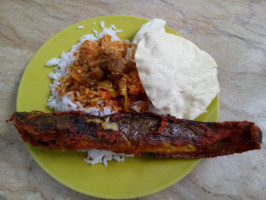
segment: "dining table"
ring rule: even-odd
[[[200,160],[199,164],[189,173],[179,181],[172,183],[168,187],[155,190],[149,194],[137,195],[130,199],[147,200],[170,200],[199,199],[210,200],[214,199],[229,200],[238,200],[242,199],[261,200],[266,199],[266,152],[265,148],[266,118],[266,0],[229,0],[225,1],[213,0],[79,0],[72,1],[68,0],[61,1],[57,0],[0,0],[0,141],[0,200],[34,199],[43,200],[61,199],[68,200],[94,200],[104,198],[100,195],[88,195],[66,186],[53,178],[42,169],[32,156],[12,123],[6,122],[16,110],[18,88],[24,71],[31,60],[38,50],[46,41],[57,33],[70,26],[84,20],[102,16],[133,16],[150,20],[156,18],[165,20],[168,27],[194,43],[213,57],[217,63],[218,77],[220,86],[219,101],[219,121],[251,121],[261,128],[262,134],[262,142],[261,149],[232,155]]]

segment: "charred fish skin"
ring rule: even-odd
[[[245,121],[241,122],[225,122],[221,123],[205,122],[200,122],[187,120],[177,119],[173,117],[167,117],[151,113],[120,113],[102,117],[97,117],[79,112],[74,112],[60,112],[50,113],[32,112],[28,113],[24,112],[18,112],[13,114],[11,119],[25,142],[29,143],[34,146],[39,146],[51,149],[60,149],[73,150],[94,148],[108,150],[119,153],[133,154],[152,154],[158,157],[187,158],[206,158],[245,152],[249,150],[260,149],[260,145],[262,140],[262,134],[260,130],[254,123]]]
[[[127,113],[119,116],[114,116],[119,125],[120,129],[127,133],[127,135],[139,135],[136,133],[141,132],[146,136],[141,138],[144,145],[150,147],[156,146],[156,151],[152,152],[151,148],[146,152],[144,147],[143,151],[147,153],[152,153],[159,157],[186,158],[202,158],[213,157],[232,154],[235,153],[241,153],[249,150],[260,149],[260,145],[262,141],[262,134],[260,129],[252,122],[242,121],[244,122],[225,122],[221,123],[207,122],[199,122],[195,121],[178,119],[171,117],[166,118],[166,117],[149,113],[137,114],[139,113],[132,114]],[[148,122],[139,123],[144,118],[148,119]],[[147,124],[153,124],[147,128]],[[164,148],[160,152],[160,147]],[[133,121],[133,123],[128,123]]]

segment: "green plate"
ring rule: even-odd
[[[77,152],[50,150],[45,150],[27,145],[28,149],[35,160],[49,175],[64,185],[78,192],[96,197],[116,199],[134,198],[139,197],[157,192],[166,188],[177,182],[185,176],[199,163],[200,159],[158,159],[149,157],[133,158],[128,158],[123,162],[119,162],[113,161],[108,163],[108,167],[100,164],[92,166],[82,161],[86,154]],[[77,43],[80,37],[88,33],[92,33],[92,29],[102,32],[99,23],[102,19],[105,23],[105,28],[114,23],[117,29],[123,29],[123,32],[116,34],[122,39],[127,39],[132,40],[135,34],[144,22],[149,20],[130,16],[103,16],[82,21],[68,27],[55,35],[50,39],[38,50],[29,63],[21,79],[17,96],[17,111],[27,111],[38,110],[46,112],[51,112],[53,111],[46,107],[47,101],[50,95],[50,87],[51,81],[47,76],[54,69],[45,66],[47,61],[53,57],[59,57],[62,51],[69,51],[73,45]],[[197,118],[197,120],[208,121],[217,121],[219,113],[219,100],[217,96],[207,109],[208,112]],[[166,28],[167,32],[178,34],[169,28]],[[80,25],[84,25],[85,29],[76,29]]]

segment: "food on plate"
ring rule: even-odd
[[[188,158],[195,158],[212,157],[237,153],[260,148],[261,136],[260,129],[251,122],[236,122],[210,123],[191,121],[201,114],[205,112],[207,107],[218,94],[220,89],[217,77],[217,65],[211,56],[198,48],[195,44],[179,36],[164,32],[165,21],[160,19],[153,19],[142,26],[135,36],[132,42],[121,39],[115,34],[123,30],[117,30],[113,24],[107,29],[103,21],[99,22],[103,30],[100,34],[95,29],[93,34],[89,34],[81,37],[78,43],[67,53],[63,52],[60,58],[53,58],[47,62],[47,66],[56,66],[54,72],[48,75],[54,81],[51,85],[51,94],[47,105],[56,112],[52,114],[38,113],[15,113],[12,117],[18,130],[24,141],[36,146],[48,147],[50,149],[79,150],[86,151],[89,157],[83,161],[93,164],[102,162],[106,165],[107,160],[115,159],[119,161],[130,155],[146,153],[161,157]]]
[[[188,119],[193,120],[201,114],[205,112],[207,107],[217,95],[219,93],[220,89],[217,77],[217,66],[213,58],[207,53],[198,48],[196,45],[182,37],[167,33],[164,28],[165,23],[163,20],[155,19],[150,22],[150,28],[144,25],[137,34],[135,38],[138,43],[135,55],[136,64],[141,82],[147,95],[155,108],[161,113],[166,115],[169,114],[178,118]]]
[[[122,31],[117,29],[113,24],[107,29],[101,20],[100,25],[104,30],[99,34],[94,30],[95,35],[90,34],[83,36],[77,44],[72,46],[72,49],[66,53],[63,52],[60,58],[52,58],[47,62],[47,66],[57,65],[54,71],[48,76],[55,81],[51,85],[51,95],[48,101],[48,106],[55,111],[82,111],[93,115],[100,116],[121,112],[147,112],[151,106],[150,102],[140,81],[138,74],[134,57],[136,48],[136,44],[122,40],[117,37],[116,33]],[[95,149],[87,149],[88,157],[85,161],[92,164],[100,162],[105,162],[106,159],[110,160],[113,158],[117,160],[124,160],[124,155],[120,155],[110,152],[99,151]]]
[[[200,49],[193,43],[177,35],[166,33],[164,28],[166,21],[159,19],[153,19],[142,26],[135,36],[132,43],[121,40],[116,36],[117,31],[113,25],[106,29],[102,21],[103,32],[95,36],[89,34],[82,37],[77,45],[74,45],[67,54],[63,53],[60,59],[52,59],[46,63],[50,66],[56,63],[55,73],[50,73],[50,78],[54,79],[54,83],[51,86],[52,95],[49,100],[48,106],[56,111],[62,111],[79,110],[96,115],[103,115],[126,111],[133,112],[144,112],[153,110],[160,113],[186,119],[194,119],[201,114],[205,112],[207,107],[220,91],[217,75],[217,66],[213,58],[208,54]]]
[[[104,115],[121,111],[134,112],[144,112],[148,110],[148,99],[139,79],[136,64],[131,59],[127,57],[127,49],[137,46],[131,43],[126,43],[122,40],[117,40],[113,41],[111,35],[107,34],[97,40],[86,40],[80,44],[79,49],[73,53],[75,59],[70,65],[65,68],[66,73],[55,80],[55,86],[51,88],[53,94],[48,105],[56,110],[82,110],[89,113],[97,115]],[[65,106],[60,106],[60,104],[65,104]]]
[[[145,34],[149,32],[149,33],[151,32],[155,32],[159,30],[166,25],[166,24],[165,20],[160,19],[156,18],[153,19],[146,23],[141,26],[141,27],[134,37],[133,41],[132,42],[132,43],[137,44],[138,44],[143,37],[144,35]]]
[[[97,41],[91,41],[87,40],[82,43],[78,51],[74,53],[76,59],[73,64],[69,67],[69,74],[59,79],[60,84],[55,89],[59,97],[63,98],[66,95],[70,96],[73,103],[82,108],[88,109],[95,108],[103,111],[103,110],[107,108],[112,111],[116,112],[123,111],[139,111],[143,112],[148,110],[148,100],[143,87],[142,86],[139,79],[137,70],[134,62],[128,62],[125,58],[127,49],[135,45],[130,43],[126,43],[122,40],[116,41],[112,41],[110,35],[105,35]]]
[[[83,113],[79,111],[44,113],[40,112],[17,112],[12,115],[11,119],[25,142],[29,143],[34,146],[39,146],[51,149],[72,150],[78,150],[95,148],[97,149],[110,150],[117,153],[134,154],[138,155],[145,154],[151,154],[160,157],[185,158],[206,158],[227,155],[235,153],[241,153],[249,150],[260,149],[260,144],[262,140],[262,134],[259,128],[252,122],[243,121],[241,122],[224,122],[220,123],[210,122],[201,122],[179,119],[172,117],[166,117],[161,115],[150,113],[120,113],[102,117],[98,117]]]

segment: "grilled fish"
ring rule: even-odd
[[[32,112],[15,112],[10,119],[14,121],[15,126],[25,142],[35,146],[44,147],[50,149],[75,150],[96,148],[97,149],[110,150],[117,153],[134,154],[138,155],[145,154],[151,154],[158,157],[185,158],[207,158],[245,152],[250,150],[259,149],[262,139],[262,134],[260,129],[252,122],[245,121],[239,122],[224,122],[220,123],[210,122],[202,122],[179,119],[151,113],[120,113],[102,117],[97,117],[80,112],[74,112],[56,112],[52,113]]]

